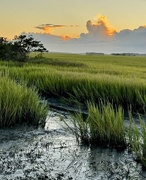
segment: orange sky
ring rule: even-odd
[[[0,36],[11,38],[24,32],[29,33],[27,32],[43,33],[42,29],[36,29],[37,26],[43,24],[64,25],[61,27],[54,26],[50,27],[44,27],[45,32],[60,36],[68,39],[68,37],[79,37],[81,33],[87,33],[86,23],[90,20],[93,25],[99,23],[103,23],[107,28],[105,32],[110,35],[112,35],[115,28],[117,32],[123,29],[133,29],[146,24],[146,13],[145,9],[146,5],[146,0],[122,0],[111,0],[113,1],[101,0],[97,1],[97,0],[86,1],[82,0],[64,0],[60,1],[56,0],[43,0],[45,1],[37,0],[27,0],[23,1],[17,0],[1,0],[0,10],[1,14],[0,19],[1,25],[0,32]],[[99,21],[94,21],[94,17],[100,13],[104,16],[99,17]],[[107,22],[107,18],[111,22],[109,23]]]
[[[68,25],[70,26],[64,25],[59,25],[47,24],[43,24],[36,27],[36,28],[41,30],[44,33],[53,35],[57,35],[61,37],[61,39],[65,40],[69,40],[73,38],[79,38],[80,35],[76,36],[78,35],[72,35],[72,33],[70,35],[66,34],[61,35],[56,33],[56,29],[60,30],[61,29],[69,28],[71,29],[71,33],[73,30],[73,29],[78,28],[78,25]],[[116,31],[109,23],[106,17],[107,16],[103,16],[99,14],[94,18],[93,18],[94,20],[93,21],[91,20],[87,22],[87,24],[96,29],[94,30],[97,31],[95,30],[100,29],[101,33],[108,36],[112,36]],[[88,31],[88,28],[87,29]]]

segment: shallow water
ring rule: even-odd
[[[18,126],[13,128],[5,129],[0,129],[0,180],[46,180],[44,179],[57,180],[61,179],[66,180],[90,180],[88,179],[95,180],[114,180],[118,179],[125,180],[129,179],[134,180],[140,180],[146,179],[146,171],[142,171],[141,165],[136,163],[133,159],[132,155],[126,150],[123,152],[118,152],[115,150],[98,148],[86,147],[81,145],[77,143],[75,138],[72,134],[67,131],[62,127],[63,123],[60,119],[64,118],[69,122],[71,118],[69,114],[63,111],[50,110],[46,120],[46,124],[44,129],[25,126]]]

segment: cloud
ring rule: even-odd
[[[52,30],[52,29],[59,28],[72,27],[78,27],[78,25],[68,25],[70,26],[65,25],[61,25],[49,24],[42,24],[40,25],[35,27],[35,28],[42,30],[46,33],[49,33],[50,34]]]
[[[115,33],[113,32],[116,32],[109,24],[106,17],[101,15],[97,15],[99,16],[96,18],[95,17],[95,22],[90,21],[92,20],[87,21],[86,28],[87,26],[88,33],[94,36],[100,36],[98,35],[103,36],[111,36]]]
[[[61,36],[60,35],[61,39],[65,40],[69,40],[73,38],[72,37],[65,35],[66,36]]]
[[[101,15],[99,15],[93,21],[89,20],[86,22],[87,33],[81,33],[78,38],[74,38],[66,35],[62,36],[58,36],[51,34],[51,30],[54,28],[76,27],[78,26],[76,25],[68,25],[70,26],[65,25],[43,24],[39,26],[35,27],[44,31],[44,33],[30,33],[28,34],[33,34],[34,38],[40,41],[47,47],[49,51],[62,52],[69,52],[78,53],[93,52],[114,53],[126,52],[139,53],[146,53],[145,46],[146,48],[146,26],[141,26],[132,30],[128,29],[124,29],[118,32],[110,25],[106,17]]]
[[[118,43],[123,44],[128,44],[132,46],[135,45],[139,45],[139,46],[143,45],[141,44],[146,45],[146,26],[141,26],[133,30],[126,29],[122,30],[119,32],[115,33],[115,38]]]
[[[80,41],[85,41],[89,43],[94,42],[92,41],[96,42],[100,42],[111,41],[112,38],[116,32],[116,31],[109,23],[106,17],[107,16],[103,16],[99,14],[99,15],[94,18],[94,21],[88,20],[86,24],[86,27],[88,32],[86,33],[81,33],[80,36]]]
[[[35,27],[35,28],[43,30],[45,33],[49,33],[50,34],[52,30],[52,29],[57,28],[62,28],[67,27],[65,25],[61,25],[47,24],[43,24],[41,25]]]

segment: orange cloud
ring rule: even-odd
[[[66,41],[72,39],[78,39],[79,37],[78,36],[74,37],[76,36],[72,37],[74,36],[63,35],[59,37],[61,38],[61,39]]]
[[[99,14],[98,17],[97,22],[99,26],[103,24],[106,28],[106,33],[111,36],[112,35],[117,31],[113,28],[111,27],[110,26],[107,20],[106,16],[103,16]]]
[[[46,26],[44,27],[43,28],[43,29],[45,33],[49,33],[50,35],[51,31],[51,28]]]
[[[72,37],[65,35],[59,37],[64,40],[68,40],[72,39]]]
[[[44,24],[40,25],[35,27],[35,28],[43,30],[45,33],[49,33],[50,34],[53,29],[56,28],[60,28],[67,27],[65,25],[61,25],[47,24]]]
[[[99,14],[96,18],[95,16],[95,22],[90,21],[90,20],[88,21],[86,26],[88,31],[90,32],[88,33],[95,34],[100,34],[98,33],[105,35],[112,36],[116,31],[115,29],[110,26],[107,20],[106,16],[103,16]]]
[[[71,27],[78,27],[78,25],[67,25],[69,26],[65,25],[61,25],[47,24],[44,24],[37,26],[34,28],[40,29],[44,31],[44,33],[51,34],[52,30],[56,28],[60,28]],[[65,37],[65,36],[64,35],[64,37]]]

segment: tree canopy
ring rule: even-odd
[[[15,36],[13,40],[12,41],[8,41],[7,38],[1,37],[0,38],[0,58],[4,60],[9,60],[26,61],[28,58],[28,54],[31,52],[48,52],[48,51],[44,46],[44,45],[39,42],[41,41],[37,41],[31,36],[21,35],[19,36]]]

